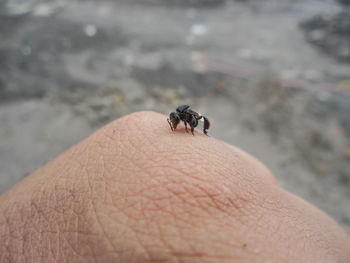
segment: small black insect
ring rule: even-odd
[[[187,125],[188,123],[190,126],[192,135],[194,135],[193,131],[194,131],[195,126],[196,128],[198,124],[198,120],[204,118],[203,133],[207,135],[207,131],[205,130],[209,129],[210,125],[210,124],[209,120],[205,117],[200,115],[196,112],[188,108],[191,107],[187,105],[183,105],[178,107],[177,106],[176,112],[171,112],[168,119],[167,120],[169,124],[172,131],[174,131],[179,123],[183,121],[185,125],[186,132],[188,132]]]

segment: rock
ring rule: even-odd
[[[333,16],[317,15],[301,23],[301,27],[305,32],[306,40],[318,48],[325,53],[334,57],[338,60],[344,62],[350,63],[350,10],[345,10]],[[349,3],[350,1],[342,1]]]
[[[343,5],[350,6],[350,0],[338,0],[336,1]]]

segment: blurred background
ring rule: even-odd
[[[211,120],[210,135],[236,145],[260,159],[273,171],[282,187],[314,204],[331,215],[350,232],[350,0],[342,0],[123,0],[0,0],[0,193],[5,192],[17,182],[106,123],[128,113],[141,110],[152,110],[167,114],[181,104],[188,104]]]

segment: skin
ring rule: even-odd
[[[350,262],[350,238],[336,222],[314,206],[280,188],[266,167],[248,154],[232,146],[196,131],[194,136],[187,135],[182,124],[172,133],[166,120],[167,116],[151,112],[142,112],[129,115],[111,123],[38,170],[0,197],[0,262],[209,262]]]

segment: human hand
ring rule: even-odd
[[[88,138],[61,155],[31,175],[0,197],[0,262],[202,262],[350,262],[350,238],[335,222],[317,208],[278,187],[274,178],[260,162],[237,148],[198,132],[193,136],[186,133],[182,127],[171,133],[165,116],[150,112],[142,112],[126,116],[104,127]]]

